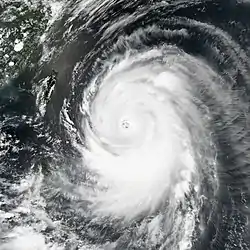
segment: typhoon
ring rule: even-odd
[[[248,1],[176,1],[79,0],[75,1],[60,1],[51,3],[52,15],[39,41],[39,45],[32,53],[32,62],[0,90],[1,105],[0,166],[0,250],[61,250],[65,249],[94,250],[241,250],[250,249],[249,215],[250,181],[250,130],[249,126],[250,82],[250,5]],[[53,12],[55,5],[60,8]]]

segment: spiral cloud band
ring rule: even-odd
[[[240,74],[245,84],[249,83],[247,56],[228,34],[218,27],[186,17],[173,17],[165,18],[163,9],[167,6],[160,4],[147,10],[142,8],[132,16],[125,15],[116,21],[111,21],[102,27],[96,51],[93,51],[86,57],[88,61],[98,59],[91,70],[94,74],[89,81],[89,86],[84,90],[82,103],[80,109],[83,116],[79,126],[83,131],[84,145],[79,147],[83,157],[83,165],[91,174],[93,183],[81,186],[81,198],[88,203],[87,209],[94,220],[115,221],[125,225],[130,228],[134,221],[138,220],[148,224],[140,229],[147,234],[144,247],[151,249],[158,246],[162,249],[189,249],[192,244],[205,249],[202,244],[192,242],[191,238],[209,234],[207,225],[216,212],[216,197],[220,192],[218,175],[222,170],[219,160],[221,147],[220,134],[226,134],[227,127],[241,127],[239,123],[235,124],[231,121],[248,112],[242,92],[233,88]],[[75,72],[85,72],[87,60],[75,68]],[[95,14],[92,21],[100,14],[105,20],[105,12],[97,8],[92,10]],[[227,141],[238,141],[237,134],[228,134]],[[188,52],[192,42],[197,44],[192,53]],[[115,243],[115,248],[121,247],[119,240]],[[131,246],[138,246],[136,240]],[[222,183],[226,180],[221,175]]]
[[[176,196],[180,195],[184,199],[184,194],[178,194],[178,191],[185,192],[191,179],[191,174],[194,170],[194,164],[191,153],[189,135],[180,118],[176,113],[170,96],[172,92],[180,97],[180,105],[183,98],[183,104],[193,105],[188,99],[180,79],[170,72],[164,72],[163,65],[143,65],[143,60],[152,59],[159,54],[151,50],[149,53],[143,54],[137,58],[127,58],[111,70],[107,76],[102,80],[102,84],[95,98],[91,112],[92,125],[96,132],[98,138],[87,134],[86,139],[90,148],[87,158],[87,165],[99,174],[101,184],[107,185],[107,190],[98,194],[95,202],[100,203],[99,209],[118,216],[133,217],[143,211],[153,212],[163,200],[170,187],[177,183],[176,190],[171,192]],[[133,69],[129,68],[131,64],[135,64]]]
[[[203,80],[197,75],[206,75],[206,84],[213,85],[213,71],[200,62],[174,47],[164,46],[147,51],[128,53],[107,63],[104,72],[94,79],[84,96],[84,103],[86,118],[83,123],[85,127],[86,148],[82,150],[87,167],[97,175],[97,187],[92,192],[93,187],[89,187],[81,193],[89,195],[83,198],[90,202],[90,210],[97,216],[109,216],[113,218],[122,218],[126,222],[141,216],[151,215],[160,209],[161,217],[154,226],[159,231],[164,220],[172,220],[178,206],[185,202],[185,198],[194,190],[192,203],[196,206],[191,217],[193,221],[199,210],[198,201],[202,194],[199,185],[201,170],[198,168],[204,168],[203,174],[207,175],[205,167],[209,167],[214,179],[212,183],[214,191],[216,190],[215,167],[211,153],[201,155],[211,164],[207,166],[201,166],[202,160],[198,153],[204,145],[213,143],[206,130],[209,120],[209,112],[201,107],[202,100],[197,99],[191,89]],[[193,65],[196,69],[194,74],[190,76],[189,69]],[[194,227],[194,223],[186,222],[190,227]],[[175,225],[181,230],[182,223],[178,226],[176,220]],[[88,100],[88,96],[94,96],[92,101]],[[161,211],[162,206],[166,208]]]
[[[247,1],[159,1],[93,0],[66,1],[61,10],[62,15],[50,22],[46,32],[41,39],[42,55],[36,65],[31,83],[35,109],[32,120],[37,140],[42,146],[27,174],[32,181],[22,204],[29,204],[29,214],[14,225],[11,232],[6,229],[4,245],[0,250],[17,248],[26,233],[35,239],[39,239],[39,249],[124,249],[210,250],[250,249],[249,214],[250,180],[249,160],[250,137],[249,133],[250,39],[250,7]],[[27,223],[29,228],[19,231]],[[35,248],[26,244],[26,250]]]

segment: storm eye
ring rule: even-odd
[[[122,128],[127,129],[129,129],[131,126],[130,122],[127,120],[122,120],[121,124]]]

